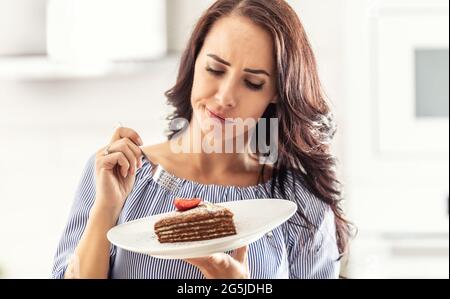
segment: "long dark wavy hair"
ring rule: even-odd
[[[345,219],[341,206],[342,195],[341,186],[335,171],[336,159],[331,155],[330,142],[336,130],[332,115],[320,84],[315,58],[303,27],[295,11],[283,0],[218,0],[200,18],[194,29],[182,56],[175,86],[166,92],[168,103],[176,109],[168,118],[169,122],[180,117],[191,121],[193,112],[190,100],[194,75],[195,62],[207,35],[213,25],[219,18],[232,15],[247,17],[270,33],[273,40],[277,74],[277,103],[268,106],[262,118],[279,118],[278,158],[273,166],[271,192],[273,196],[275,186],[279,186],[282,194],[286,195],[284,188],[288,170],[294,173],[293,187],[295,188],[295,178],[306,182],[306,187],[321,200],[330,206],[335,216],[337,246],[342,256],[346,251],[350,234],[350,223]],[[299,214],[311,228],[311,223],[300,209]],[[180,130],[169,130],[168,138],[169,140]],[[263,178],[264,166],[259,177]]]

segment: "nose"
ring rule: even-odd
[[[229,80],[223,80],[220,85],[218,91],[216,95],[216,99],[219,104],[223,107],[229,108],[233,108],[236,106],[237,100],[237,91],[235,85],[232,78],[227,79]]]

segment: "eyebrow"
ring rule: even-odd
[[[254,69],[246,68],[245,67],[244,72],[247,72],[255,74],[264,74],[270,77],[270,75],[267,71],[260,69]],[[211,54],[207,54],[207,56],[212,58],[221,63],[228,66],[231,66],[231,64],[223,59],[217,56],[218,55]]]

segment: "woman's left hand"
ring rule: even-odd
[[[186,259],[185,261],[197,267],[207,279],[246,279],[250,278],[247,255],[248,250],[248,246],[244,246],[233,251],[230,255],[223,253],[217,253],[206,257]]]

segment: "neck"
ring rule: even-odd
[[[184,146],[183,154],[183,160],[200,176],[212,176],[227,173],[240,173],[255,170],[255,167],[259,167],[249,156],[247,149],[248,137],[244,137],[243,147],[238,149],[234,138],[227,141],[234,146],[230,153],[225,152],[225,138],[220,138],[214,139],[211,134],[204,134],[200,129],[195,126],[195,122],[191,122],[186,130],[181,134],[169,142]],[[204,144],[208,144],[210,149],[219,149],[217,150],[209,150],[205,151]]]

